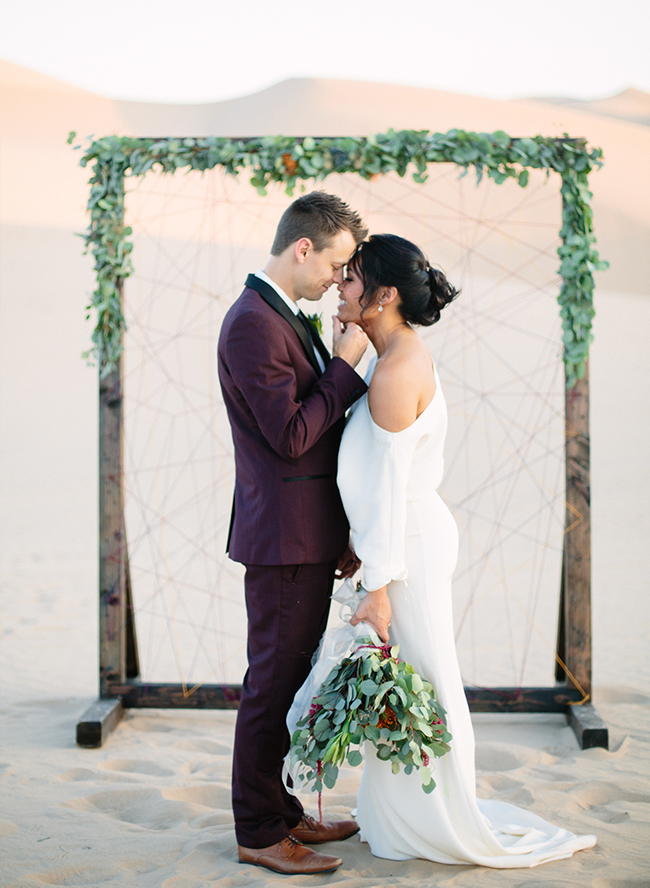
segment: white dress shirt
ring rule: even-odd
[[[263,270],[259,269],[255,272],[255,276],[269,284],[297,317],[300,311],[297,304],[289,298],[279,285],[272,280]],[[325,365],[323,359],[318,350],[314,347],[314,353],[322,373],[325,369]]]

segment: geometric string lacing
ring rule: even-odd
[[[361,213],[372,232],[394,232],[415,241],[463,292],[434,327],[421,331],[435,358],[450,413],[445,475],[440,492],[453,511],[460,530],[460,559],[454,583],[455,626],[464,683],[481,686],[552,685],[564,518],[564,393],[556,252],[561,211],[557,182],[534,172],[527,188],[487,181],[477,187],[472,174],[460,180],[454,164],[430,165],[430,179],[423,185],[391,174],[369,182],[351,175],[329,177],[321,187],[340,195]],[[181,681],[188,690],[204,682],[240,682],[244,672],[246,619],[242,583],[243,569],[224,555],[234,478],[230,431],[217,379],[216,346],[222,317],[241,291],[247,274],[265,264],[279,216],[292,199],[276,188],[261,198],[247,182],[216,171],[127,179],[126,222],[134,228],[134,272],[125,287],[125,519],[143,681]],[[326,340],[337,299],[335,289],[314,307],[323,312]]]

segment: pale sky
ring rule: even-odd
[[[207,102],[233,98],[260,90],[289,77],[325,77],[403,84],[498,98],[533,96],[569,96],[591,98],[614,94],[632,85],[650,93],[650,2],[646,0],[518,0],[329,0],[320,3],[307,0],[111,0],[0,0],[0,58],[114,98],[167,102]]]

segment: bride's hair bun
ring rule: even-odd
[[[428,316],[431,320],[416,322],[426,326],[437,322],[440,317],[441,310],[458,296],[460,291],[455,288],[451,285],[442,271],[431,266],[428,266],[428,276],[430,292],[430,300],[428,308]]]
[[[461,292],[450,284],[441,270],[431,267],[421,250],[413,243],[396,235],[382,234],[372,236],[358,246],[349,263],[361,276],[364,286],[362,304],[365,310],[375,301],[378,290],[382,287],[396,287],[400,298],[399,310],[405,320],[413,325],[430,326],[439,320],[442,309],[452,301]]]

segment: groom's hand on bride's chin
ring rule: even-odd
[[[361,565],[360,561],[349,546],[339,559],[335,575],[335,579],[344,579],[351,578],[357,571]]]
[[[333,331],[333,346],[332,353],[334,357],[339,357],[346,361],[353,369],[358,364],[368,345],[369,341],[368,337],[358,325],[353,323],[349,323],[343,328],[340,321],[336,315],[333,319],[334,324]]]

